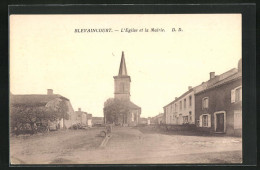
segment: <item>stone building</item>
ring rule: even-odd
[[[83,112],[80,107],[79,109],[78,107],[78,111],[75,111],[76,122],[79,123],[86,125],[87,125],[87,112]]]
[[[99,126],[103,124],[104,122],[104,121],[103,117],[92,117],[92,120],[93,126]]]
[[[76,118],[74,110],[69,99],[58,94],[54,94],[52,89],[47,89],[47,94],[20,94],[22,95],[12,94],[10,96],[10,110],[16,108],[25,109],[30,107],[35,108],[51,108],[55,110],[60,107],[59,103],[63,102],[66,104],[62,107],[66,107],[67,113],[69,117],[68,120],[62,118],[56,121],[57,125],[58,124],[60,128],[68,128],[73,124],[76,122]]]
[[[224,133],[228,135],[242,135],[242,63],[241,58],[238,64],[238,69],[233,69],[220,75],[216,76],[213,71],[210,75],[210,79],[207,84],[207,87],[201,91],[195,94],[195,105],[196,119],[198,130],[211,132],[212,133]]]
[[[187,91],[179,97],[175,97],[175,100],[168,104],[169,105],[164,106],[165,119],[165,123],[168,124],[174,124],[178,125],[187,124],[195,124],[195,106],[194,88],[193,88],[190,86],[189,86]]]
[[[114,99],[109,99],[110,101],[115,99],[117,100],[124,101],[128,106],[130,108],[130,112],[128,114],[121,117],[119,117],[119,123],[122,124],[126,124],[130,126],[136,126],[138,123],[140,118],[141,112],[141,107],[140,107],[133,103],[130,99],[131,94],[130,93],[130,88],[131,78],[127,73],[126,63],[125,61],[124,52],[122,52],[121,60],[119,70],[119,72],[117,76],[114,76]],[[104,113],[104,121],[106,124],[106,116]]]
[[[237,70],[241,70],[241,60],[239,63],[238,69],[234,68],[224,73],[219,75],[215,75],[215,72],[210,72],[210,76],[209,81],[203,82],[199,85],[192,88],[191,86],[188,87],[188,91],[184,92],[180,97],[175,97],[175,100],[174,100],[162,108],[164,109],[165,121],[166,124],[179,125],[189,124],[198,126],[200,130],[210,131],[210,127],[214,124],[211,124],[211,114],[207,113],[208,109],[202,109],[202,100],[200,97],[203,95],[209,95],[208,92],[212,91],[213,96],[209,97],[214,99],[210,100],[216,104],[210,105],[211,109],[226,100],[227,96],[230,92],[226,92],[225,94],[221,92],[217,93],[214,91],[218,91],[219,88],[228,88],[224,86],[217,86],[218,88],[214,88],[216,85],[224,83],[225,84],[229,82],[233,82],[232,77],[235,75],[239,77],[240,72]],[[226,110],[228,105],[221,105],[222,108],[216,108],[219,110]],[[203,128],[203,123],[206,117],[207,117],[209,123],[204,123],[208,126]],[[205,97],[204,104],[208,105],[209,100],[208,100],[207,96],[203,96]],[[225,89],[221,89],[219,90],[225,91]],[[241,81],[238,80],[238,83],[241,83]],[[205,116],[200,116],[203,114]]]
[[[165,118],[164,113],[159,113],[159,114],[153,117],[149,118],[151,124],[165,124]]]
[[[175,100],[174,100],[167,105],[163,107],[165,116],[165,122],[166,124],[181,125],[187,124],[194,125],[196,124],[195,119],[195,94],[201,91],[207,87],[207,83],[209,82],[203,82],[203,83],[195,87],[189,86],[188,85],[188,90],[185,92],[179,97],[175,97]]]
[[[93,117],[92,119],[92,114],[87,114],[87,125],[88,127],[92,127],[93,123],[92,121]]]
[[[87,127],[92,127],[92,114],[82,111],[81,108],[78,108],[78,111],[75,111],[76,123],[80,123],[89,126]]]

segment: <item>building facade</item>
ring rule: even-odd
[[[87,117],[87,125],[88,127],[92,127],[93,125],[93,119],[92,114],[88,114],[86,115]]]
[[[195,105],[196,119],[198,130],[211,132],[212,133],[224,133],[228,135],[235,135],[242,136],[242,63],[240,59],[238,66],[238,69],[233,69],[219,76],[211,75],[207,87],[203,90],[195,94]]]
[[[147,119],[150,120],[148,124],[165,124],[165,118],[164,113],[159,113],[159,114],[153,117]]]
[[[75,111],[75,115],[76,119],[75,117],[77,123],[81,123],[82,124],[87,125],[87,112],[83,112],[80,107],[79,109],[78,107],[78,111]]]
[[[165,121],[166,124],[179,125],[188,124],[192,124],[197,126],[199,130],[219,133],[236,134],[241,135],[242,131],[242,65],[242,61],[240,58],[238,65],[238,69],[234,68],[224,73],[219,75],[215,75],[215,72],[210,72],[210,77],[208,81],[204,82],[197,86],[192,88],[193,87],[189,86],[188,91],[179,97],[176,97],[172,102],[167,105],[163,107],[164,111]]]
[[[190,86],[189,85],[188,89],[189,90],[179,97],[176,97],[175,100],[168,104],[169,105],[164,106],[165,119],[165,123],[168,124],[180,125],[185,124],[195,124],[195,102],[194,89]]]
[[[104,123],[104,121],[103,117],[92,117],[92,120],[93,126],[98,125],[100,125]]]

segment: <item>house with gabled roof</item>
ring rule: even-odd
[[[187,91],[183,93],[180,97],[175,97],[175,99],[171,102],[165,106],[163,107],[164,111],[165,123],[169,125],[181,125],[188,124],[195,125],[199,127],[202,126],[202,121],[203,123],[202,117],[198,118],[198,116],[202,112],[197,108],[201,108],[201,101],[198,102],[198,100],[202,100],[197,98],[200,95],[196,95],[202,93],[206,90],[223,83],[233,78],[232,76],[239,74],[238,69],[234,68],[224,73],[215,76],[215,72],[210,72],[210,78],[207,82],[203,82],[199,85],[194,87],[189,86]],[[205,99],[205,104],[207,101],[205,97]],[[210,120],[208,125],[210,125]],[[223,96],[225,96],[224,93]]]
[[[187,91],[184,93],[179,97],[175,97],[175,100],[174,100],[164,107],[165,119],[165,123],[168,124],[182,125],[183,124],[194,124],[195,120],[195,113],[194,100],[195,102],[194,95],[194,89],[190,86],[189,86]]]
[[[76,122],[79,123],[84,124],[82,125],[87,125],[87,112],[82,111],[81,108],[78,108],[77,112],[76,110],[75,112]]]
[[[66,104],[62,107],[66,107],[66,111],[69,116],[68,120],[62,118],[56,123],[58,123],[60,128],[67,128],[71,126],[71,125],[75,123],[75,117],[74,110],[71,104],[69,99],[61,95],[57,94],[53,94],[53,90],[51,89],[47,89],[47,94],[14,94],[10,93],[10,110],[14,108],[19,108],[17,107],[24,108],[28,107],[41,108],[45,108],[58,109],[58,107],[60,107],[59,103],[63,102]]]
[[[230,135],[235,135],[242,136],[242,59],[240,59],[238,63],[238,67],[230,70],[220,75],[215,76],[214,72],[210,73],[210,78],[206,87],[200,91],[195,94],[195,105],[196,119],[198,130],[213,133],[220,133]]]

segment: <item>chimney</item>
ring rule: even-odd
[[[81,108],[78,108],[78,111],[81,111]]]
[[[192,86],[188,86],[188,90],[191,90],[192,88]]]
[[[215,76],[215,72],[210,72],[210,79],[213,79]]]
[[[47,89],[47,95],[53,95],[53,89]]]
[[[178,97],[175,97],[175,101],[177,98]]]

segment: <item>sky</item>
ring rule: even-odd
[[[214,72],[218,75],[237,67],[238,61],[242,57],[241,14],[178,14],[120,15],[10,15],[10,91],[14,94],[46,94],[48,89],[53,89],[55,94],[59,94],[70,99],[74,110],[81,109],[96,116],[103,116],[103,104],[109,98],[114,97],[114,77],[118,74],[122,51],[124,51],[128,76],[131,76],[131,101],[142,108],[141,117],[155,116],[163,111],[163,107],[188,90],[188,86],[196,86],[209,79],[209,72]],[[114,32],[89,32],[75,33],[75,29],[110,29]],[[123,32],[126,28],[139,30],[137,32]],[[165,30],[162,32],[151,32],[152,28]],[[172,32],[173,27],[176,31]],[[182,31],[178,31],[180,27]]]

